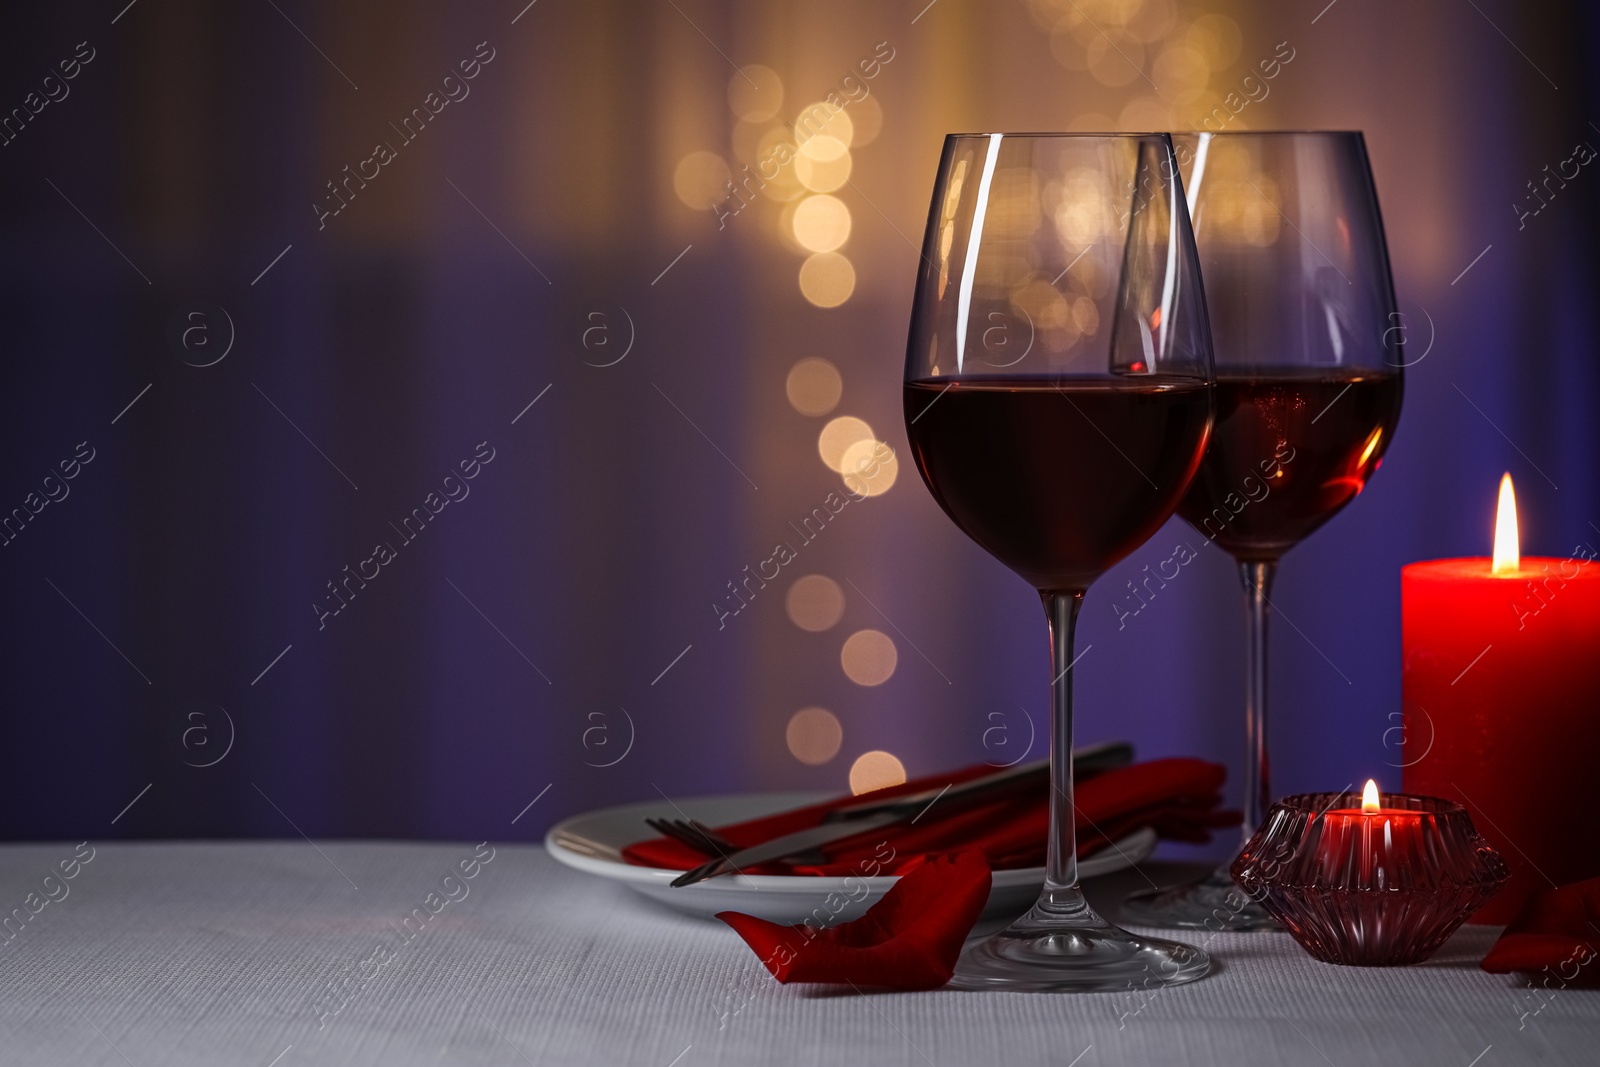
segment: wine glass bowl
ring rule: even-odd
[[[1040,591],[1079,592],[1149,537],[1171,513],[1199,460],[1211,415],[1209,334],[1174,157],[1167,135],[984,134],[948,137],[933,198],[909,339],[904,394],[907,433],[925,481],[952,521]]]
[[[1216,427],[1207,455],[1178,512],[1197,529],[1239,561],[1274,561],[1330,519],[1357,496],[1380,464],[1399,413],[1401,374],[1351,370],[1334,372],[1286,367],[1276,369],[1254,368],[1247,374],[1218,373]]]
[[[1247,598],[1248,632],[1245,789],[1242,841],[1249,841],[1271,800],[1267,752],[1267,638],[1271,587],[1279,558],[1355,499],[1381,464],[1398,420],[1403,393],[1401,338],[1381,217],[1363,137],[1358,131],[1201,133],[1176,137],[1205,285],[1217,369],[1215,425],[1206,455],[1178,511],[1192,526],[1235,558]],[[1238,930],[1278,928],[1269,915],[1236,887],[1225,864],[1201,883],[1134,895],[1122,907],[1123,918],[1143,925]]]
[[[1323,131],[1179,135],[1175,140],[1186,182],[1206,291],[1218,375],[1216,428],[1211,448],[1180,512],[1197,528],[1239,560],[1275,560],[1354,500],[1381,461],[1398,419],[1402,394],[1401,342],[1381,218],[1363,138],[1359,132]],[[1272,478],[1260,479],[1262,464],[1271,464]],[[1286,449],[1294,459],[1279,463]]]
[[[1140,375],[1129,381],[1014,377],[951,382],[917,381],[904,386],[904,405],[913,455],[936,501],[966,534],[1041,592],[1072,594],[1086,590],[1095,578],[1147,540],[1174,510],[1203,453],[1212,402],[1205,380]]]
[[[1128,934],[1095,914],[1077,887],[1071,764],[1072,631],[1085,592],[1100,574],[1136,549],[1173,513],[1205,454],[1213,413],[1210,337],[1188,216],[1171,140],[1167,135],[980,134],[947,137],[932,200],[910,327],[903,394],[908,440],[919,471],[941,508],[970,538],[1040,591],[1052,640],[1051,801],[1045,887],[1033,909],[1009,928],[963,952],[952,983],[956,988],[1043,991],[1123,990],[1192,981],[1210,969],[1207,955],[1185,944]]]

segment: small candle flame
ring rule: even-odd
[[[1506,472],[1500,482],[1491,571],[1493,575],[1513,575],[1518,572],[1520,564],[1519,534],[1514,493],[1510,475]]]
[[[1379,791],[1374,780],[1368,779],[1363,791],[1362,808],[1363,814],[1376,814],[1380,809]]]

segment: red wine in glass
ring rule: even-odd
[[[1216,419],[1209,448],[1178,510],[1182,517],[1239,561],[1275,560],[1329,519],[1359,494],[1379,465],[1399,416],[1403,380],[1397,373],[1286,369],[1242,374],[1220,373],[1216,385]]]
[[[1132,374],[1122,379],[1005,378],[906,382],[903,388],[905,417],[914,458],[937,503],[968,536],[1040,590],[1077,593],[1147,540],[1166,520],[1199,464],[1205,448],[1211,397],[1204,381]]]

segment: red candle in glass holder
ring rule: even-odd
[[[1383,806],[1374,781],[1369,780],[1356,808],[1352,794],[1302,794],[1277,800],[1229,869],[1236,883],[1281,923],[1302,948],[1321,961],[1349,965],[1386,966],[1419,963],[1438,949],[1465,920],[1502,886],[1509,876],[1503,860],[1476,831],[1463,806],[1434,796],[1391,795]]]
[[[1492,560],[1480,558],[1418,562],[1402,571],[1403,693],[1405,732],[1403,790],[1448,798],[1468,808],[1481,834],[1501,853],[1512,873],[1511,882],[1470,921],[1497,924],[1510,922],[1533,891],[1600,875],[1600,807],[1593,794],[1593,764],[1600,745],[1600,575],[1593,547],[1579,546],[1573,559],[1520,557],[1514,494],[1508,474],[1502,479]]]
[[[1395,855],[1397,850],[1410,851],[1418,840],[1422,815],[1419,811],[1381,807],[1376,782],[1369,779],[1364,788],[1361,807],[1330,810],[1322,816],[1322,833],[1318,847],[1319,864],[1327,874],[1336,873],[1334,869],[1354,864],[1356,868],[1349,872],[1363,883],[1372,882],[1383,883],[1391,877],[1385,869],[1384,857]]]

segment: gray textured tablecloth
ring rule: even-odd
[[[328,842],[33,845],[0,847],[0,912],[11,916],[0,945],[0,1063],[77,1065],[562,1064],[687,1067],[711,1064],[1030,1065],[1093,1067],[1110,1064],[1434,1064],[1455,1067],[1600,1062],[1600,991],[1540,991],[1476,968],[1496,931],[1467,927],[1428,964],[1402,969],[1352,969],[1317,964],[1282,934],[1218,935],[1207,945],[1218,965],[1213,977],[1155,995],[845,994],[776,985],[728,929],[666,912],[615,886],[563,869],[536,847],[474,845]],[[1113,894],[1143,881],[1099,887]]]

